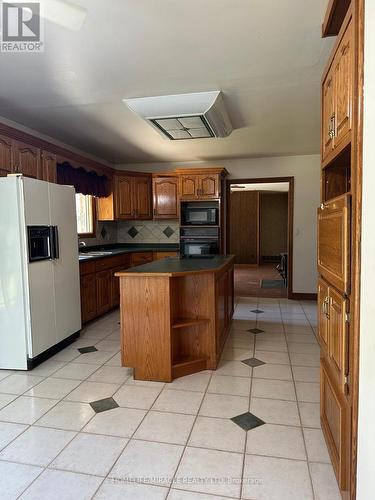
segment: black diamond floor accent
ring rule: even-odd
[[[258,359],[253,357],[248,359],[242,360],[242,364],[243,363],[251,367],[255,367],[260,366],[266,363]]]
[[[257,309],[250,311],[257,314],[264,313],[264,311]]]
[[[82,354],[89,353],[97,351],[97,348],[94,346],[86,346],[88,347],[78,348],[78,351]]]
[[[254,334],[264,333],[263,332],[265,331],[257,328],[253,328],[246,331],[253,333]]]
[[[119,406],[116,402],[112,397],[108,398],[107,398],[95,401],[90,403],[91,406],[96,413],[100,413],[106,411],[119,407]]]
[[[265,424],[265,422],[253,414],[249,412],[245,413],[232,418],[231,420],[239,426],[246,431],[250,430]]]

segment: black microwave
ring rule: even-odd
[[[188,204],[184,205],[183,203],[181,213],[181,221],[182,225],[218,225],[218,214],[219,212],[217,207],[203,207],[191,206]]]

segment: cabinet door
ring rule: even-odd
[[[182,175],[180,178],[181,188],[180,192],[182,198],[193,198],[197,197],[198,189],[198,176],[194,175]]]
[[[111,304],[112,282],[112,274],[111,270],[104,270],[106,271],[96,272],[96,284],[97,306],[97,314],[100,315],[106,312],[111,309]]]
[[[133,184],[133,208],[135,211],[135,218],[143,220],[152,219],[152,180],[150,176],[143,176],[139,177],[134,177]]]
[[[13,163],[12,158],[13,153],[12,146],[12,142],[9,138],[4,136],[0,136],[0,176],[6,176],[12,172],[12,167]]]
[[[320,279],[318,283],[318,339],[321,347],[327,351],[328,347],[328,329],[329,307],[329,287],[324,281]]]
[[[42,151],[41,156],[41,165],[42,177],[45,181],[53,183],[57,183],[57,164],[56,155],[47,151]]]
[[[154,219],[179,219],[179,181],[178,177],[153,177],[153,199]]]
[[[13,171],[17,173],[21,173],[25,176],[37,179],[42,179],[42,174],[40,166],[41,165],[40,158],[40,150],[35,147],[18,141],[14,141],[13,146]]]
[[[349,354],[348,335],[348,324],[346,320],[347,299],[330,287],[329,295],[330,305],[329,311],[328,346],[328,352],[329,362],[335,377],[336,384],[342,394],[346,394],[348,388],[346,384],[346,376],[348,373]]]
[[[351,431],[350,422],[350,409],[346,400],[337,390],[335,385],[332,380],[325,358],[323,358],[321,365],[321,395],[320,412],[322,428],[329,450],[333,466],[340,489],[344,491],[348,489],[349,485],[350,438]]]
[[[81,276],[81,305],[82,323],[84,323],[95,318],[97,316],[96,297],[96,280],[95,273]]]
[[[323,94],[322,103],[322,152],[323,160],[332,151],[334,143],[333,141],[335,132],[334,122],[335,118],[334,88],[333,70],[331,69],[327,75],[323,83],[322,96]]]
[[[343,195],[323,205],[318,210],[318,271],[327,281],[336,287],[340,291],[349,295],[350,280],[350,195]]]
[[[353,89],[353,54],[352,23],[350,22],[347,27],[339,46],[333,63],[334,71],[334,83],[335,87],[334,91],[335,99],[335,133],[334,146],[336,147],[351,130]]]
[[[133,177],[129,176],[116,176],[114,184],[115,188],[116,218],[125,220],[128,219],[134,219],[135,215],[135,211],[133,207]]]
[[[220,177],[216,173],[212,175],[197,175],[198,185],[198,191],[197,193],[199,198],[219,198],[219,193]]]

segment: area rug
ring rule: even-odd
[[[266,280],[262,280],[261,288],[284,288],[285,286],[284,281],[282,280],[270,280],[264,279]]]

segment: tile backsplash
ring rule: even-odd
[[[179,243],[179,223],[175,220],[169,220],[157,221],[129,221],[107,222],[97,222],[96,234],[96,238],[80,238],[79,241],[83,241],[89,246],[105,244],[124,243]]]
[[[117,243],[117,222],[97,222],[96,233],[96,238],[80,238],[79,241],[83,241],[89,246],[99,245],[104,244],[112,244]]]
[[[117,223],[117,243],[179,243],[179,223],[175,220],[167,220],[159,221],[154,220],[152,221],[125,221]]]

